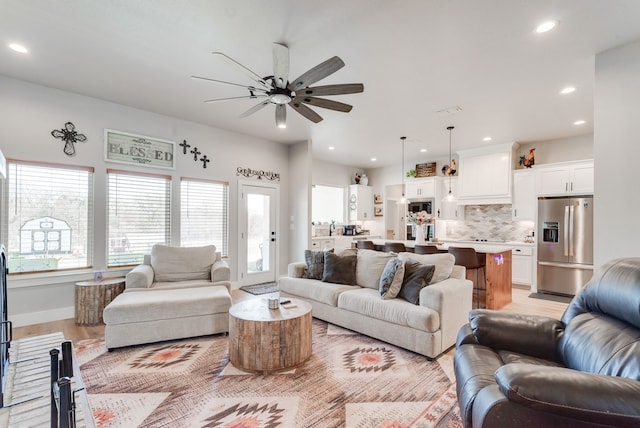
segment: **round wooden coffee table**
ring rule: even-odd
[[[258,298],[244,301],[233,305],[229,311],[229,359],[234,366],[242,370],[252,372],[268,372],[292,368],[303,363],[311,356],[312,348],[312,322],[311,305],[304,301],[296,299],[289,299],[295,307],[287,308],[281,305],[276,309],[268,309],[268,299]]]

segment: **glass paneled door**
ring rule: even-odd
[[[245,285],[256,284],[276,281],[276,272],[277,236],[276,232],[277,218],[277,187],[264,186],[241,183],[240,202],[241,223],[240,228],[239,262],[240,270],[240,284]]]

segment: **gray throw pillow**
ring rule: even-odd
[[[405,270],[404,266],[404,262],[396,258],[394,258],[388,261],[382,274],[379,283],[379,290],[382,298],[386,300],[395,298],[398,294],[402,285]]]
[[[329,282],[339,284],[355,285],[356,281],[356,269],[357,255],[346,255],[342,256],[335,254],[332,252],[326,252],[324,255],[324,272],[322,278],[322,282]]]
[[[419,296],[421,289],[429,284],[434,273],[435,269],[435,265],[424,265],[412,259],[407,259],[405,262],[405,270],[403,282],[399,292],[397,296],[406,300],[411,303],[415,304],[419,304]]]
[[[324,251],[319,251],[305,250],[305,256],[306,268],[303,276],[306,278],[321,280],[323,276],[324,268]],[[329,252],[333,252],[333,249],[327,251]]]

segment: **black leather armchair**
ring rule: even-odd
[[[459,331],[454,361],[459,406],[465,427],[546,427],[640,427],[640,257],[614,260],[597,269],[592,279],[571,302],[560,320],[539,316],[519,315],[487,310],[470,311],[469,322]]]

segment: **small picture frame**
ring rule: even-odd
[[[101,282],[103,279],[103,272],[101,271],[94,271],[94,282]]]
[[[383,216],[383,207],[381,206],[377,206],[375,207],[374,208],[374,216],[379,217]]]
[[[383,203],[382,196],[381,194],[375,194],[374,197],[374,204],[381,204]]]

